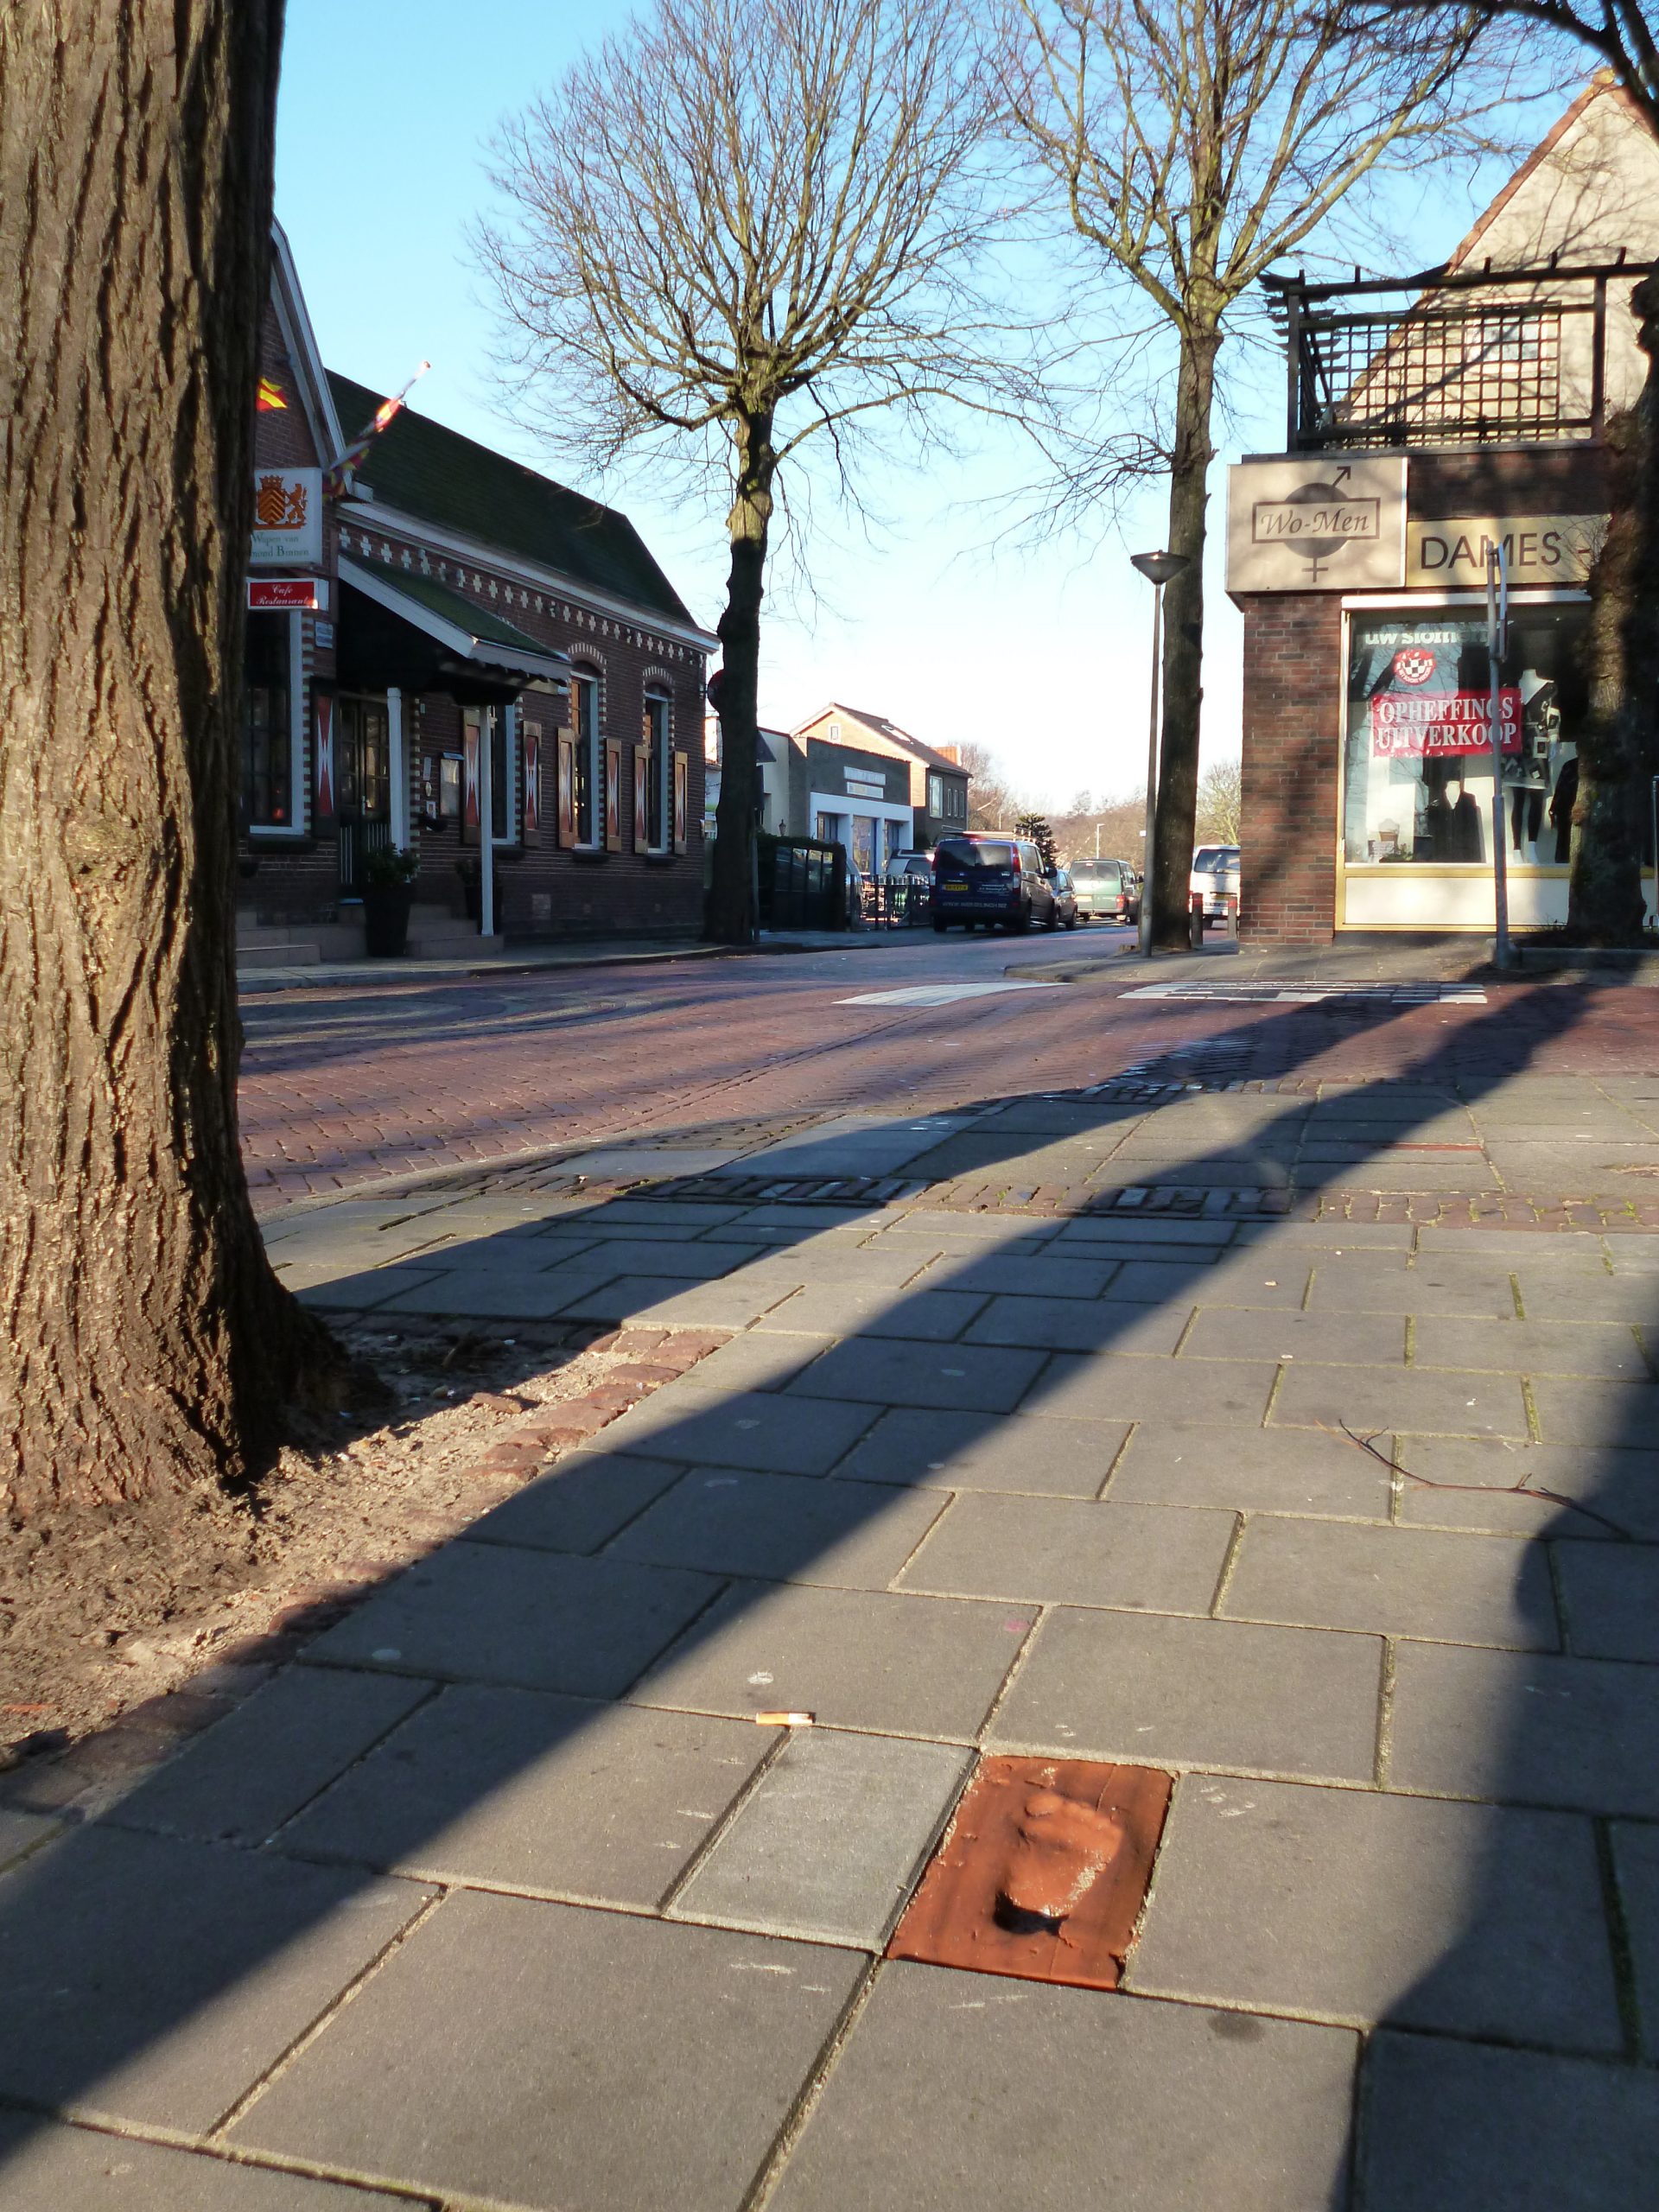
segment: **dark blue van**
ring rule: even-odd
[[[1035,844],[1007,835],[967,834],[940,839],[933,855],[932,916],[934,931],[942,932],[955,923],[969,929],[979,924],[1024,931],[1038,921],[1052,930],[1059,926],[1059,906]]]

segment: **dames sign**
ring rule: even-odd
[[[1371,697],[1370,707],[1373,757],[1410,759],[1478,754],[1491,750],[1491,695],[1484,691],[1425,692],[1389,690]],[[1521,751],[1522,703],[1519,688],[1504,686],[1498,692],[1501,752],[1516,754]]]

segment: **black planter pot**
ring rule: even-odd
[[[372,957],[401,957],[406,949],[413,888],[407,885],[365,885],[362,896],[366,955]]]
[[[481,876],[477,863],[468,866],[464,864],[458,866],[457,871],[462,887],[464,918],[474,921],[481,920],[482,906],[481,893]]]

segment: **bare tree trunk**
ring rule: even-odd
[[[0,12],[0,409],[9,429],[0,462],[0,1506],[30,1517],[55,1504],[130,1500],[244,1476],[269,1442],[282,1396],[334,1362],[329,1339],[271,1276],[248,1199],[237,1133],[233,802],[257,338],[265,290],[282,0],[36,0]]]
[[[1587,643],[1588,712],[1580,738],[1569,894],[1568,928],[1591,943],[1628,945],[1640,937],[1645,911],[1641,874],[1644,833],[1650,814],[1650,779],[1659,766],[1655,713],[1659,705],[1659,283],[1649,276],[1633,292],[1640,342],[1649,358],[1643,394],[1614,434],[1621,467],[1609,535],[1593,570]]]
[[[1208,468],[1212,454],[1210,434],[1219,333],[1205,330],[1181,338],[1169,499],[1168,550],[1185,556],[1189,565],[1166,587],[1162,682],[1163,722],[1153,855],[1148,856],[1152,911],[1151,942],[1154,950],[1179,950],[1189,943],[1188,899],[1197,808],[1202,688],[1204,576]]]
[[[727,603],[716,628],[723,652],[719,710],[721,732],[721,771],[707,934],[717,943],[749,943],[754,931],[753,862],[756,809],[760,795],[758,765],[758,677],[760,617],[776,460],[772,443],[772,417],[766,415],[743,421],[735,437],[734,499],[728,514],[730,558]]]

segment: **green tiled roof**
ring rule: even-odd
[[[692,617],[627,518],[405,407],[372,444],[358,474],[375,494],[405,514],[520,556],[675,622],[692,624]],[[384,397],[332,371],[328,380],[345,435],[353,438],[372,418]]]
[[[421,606],[480,640],[550,659],[560,658],[559,649],[543,645],[507,621],[433,578],[395,564],[353,554],[346,556],[352,566],[373,575]]]

